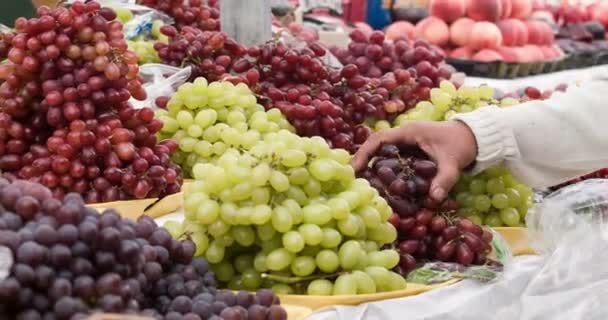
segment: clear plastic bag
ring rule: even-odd
[[[131,104],[136,108],[149,107],[156,108],[155,100],[159,97],[164,96],[171,96],[179,86],[185,83],[191,76],[191,67],[181,68],[175,67],[163,64],[146,64],[141,66],[140,67],[140,75],[144,81],[143,87],[147,94],[146,100],[140,101],[131,99]]]
[[[533,247],[540,253],[549,254],[561,246],[569,245],[568,240],[584,237],[591,237],[601,241],[608,241],[607,233],[608,227],[608,180],[602,179],[591,179],[565,187],[545,197],[542,201],[531,208],[526,217],[526,223],[528,227]]]

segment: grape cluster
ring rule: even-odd
[[[220,27],[218,3],[209,3],[209,5],[205,5],[203,0],[138,0],[137,3],[143,5],[156,9],[165,13],[172,17],[175,20],[175,24],[178,29],[182,29],[184,27],[193,27],[205,31],[218,31]]]
[[[452,194],[460,205],[459,214],[478,224],[482,223],[493,227],[504,226],[519,227],[523,226],[528,209],[533,205],[533,190],[515,179],[506,168],[498,166],[489,169],[475,176],[464,174],[452,190]]]
[[[15,20],[15,33],[2,34],[2,45],[8,49],[8,64],[15,70],[0,85],[0,166],[5,176],[11,179],[27,179],[39,182],[53,190],[54,195],[58,198],[69,192],[76,192],[84,195],[87,203],[112,201],[134,198],[157,197],[180,191],[180,169],[170,162],[170,154],[176,151],[177,145],[171,141],[157,142],[156,134],[163,125],[149,108],[134,109],[128,101],[132,97],[142,100],[146,95],[138,78],[137,56],[128,50],[121,30],[123,25],[115,20],[116,15],[111,9],[103,8],[96,2],[83,3],[75,2],[69,9],[40,7],[36,18]]]
[[[160,63],[161,61],[156,50],[154,49],[154,45],[156,42],[167,43],[169,38],[160,32],[160,28],[165,24],[160,20],[156,20],[152,23],[152,27],[148,34],[141,34],[127,41],[129,50],[133,51],[138,56],[138,62],[140,65],[148,63]],[[120,11],[125,10],[131,12],[127,9],[121,7]],[[115,9],[118,15],[119,10],[120,9]]]
[[[395,229],[387,220],[392,212],[387,204],[364,179],[355,179],[348,152],[340,149],[332,149],[320,137],[304,138],[284,130],[266,133],[260,141],[247,152],[230,147],[217,159],[209,163],[196,163],[192,169],[195,180],[188,189],[184,202],[185,218],[183,222],[168,222],[165,226],[173,236],[189,232],[197,246],[197,254],[205,257],[211,264],[219,280],[233,290],[269,287],[280,293],[306,292],[319,295],[369,293],[402,289],[405,285],[403,278],[388,270],[398,264],[398,254],[392,250],[379,250],[379,246],[393,242],[396,237]]]
[[[437,260],[460,263],[466,266],[472,263],[482,264],[486,263],[486,255],[490,250],[491,234],[469,220],[456,217],[457,203],[450,198],[439,205],[428,196],[431,181],[437,172],[437,166],[418,148],[400,148],[391,144],[384,144],[370,162],[368,168],[361,173],[380,194],[387,199],[394,213],[390,216],[390,221],[398,231],[398,238],[394,244],[400,254],[399,264],[394,270],[404,275],[415,268],[418,262]]]
[[[261,140],[264,134],[282,129],[291,129],[290,124],[280,112],[276,109],[266,112],[264,108],[256,103],[256,98],[248,87],[242,83],[235,86],[229,82],[213,82],[209,84],[204,78],[198,78],[194,81],[180,86],[175,94],[167,103],[167,110],[161,110],[157,112],[158,118],[165,124],[160,132],[161,138],[169,138],[178,142],[179,150],[172,158],[175,163],[179,164],[183,171],[185,176],[192,177],[192,167],[198,162],[209,162],[222,156],[228,148],[237,148],[241,150],[249,150]]]
[[[195,76],[202,76],[211,81],[220,79],[249,85],[260,99],[260,103],[268,109],[277,108],[283,112],[301,136],[323,136],[333,147],[346,149],[353,153],[372,132],[365,123],[383,119],[391,121],[400,113],[415,106],[418,101],[426,98],[433,83],[422,78],[423,83],[416,80],[417,70],[397,69],[376,78],[370,78],[362,75],[358,66],[352,63],[337,70],[328,67],[323,60],[327,53],[319,43],[312,43],[306,48],[297,48],[279,41],[272,41],[263,45],[244,48],[220,32],[202,32],[194,28],[182,28],[181,33],[172,27],[164,27],[161,31],[169,37],[169,44],[156,44],[159,55],[164,62],[175,66],[192,65]]]
[[[410,41],[406,38],[402,38],[391,41],[387,40],[383,32],[375,31],[368,36],[360,30],[355,30],[350,33],[351,41],[347,48],[333,47],[331,51],[343,64],[355,64],[361,70],[362,74],[371,78],[378,78],[387,72],[393,72],[400,69],[407,69],[419,78],[419,86],[414,94],[420,96],[423,101],[428,95],[428,89],[438,85],[441,80],[447,80],[451,78],[452,71],[447,65],[443,65],[446,56],[441,49],[422,40]]]
[[[505,97],[511,97],[519,100],[522,102],[533,100],[544,100],[550,98],[554,92],[565,92],[568,88],[567,84],[562,83],[557,85],[554,89],[547,89],[542,91],[536,87],[530,86],[524,88],[520,90],[506,94]]]
[[[53,198],[50,190],[38,184],[25,181],[10,182],[0,179],[0,245],[9,248],[14,260],[9,276],[0,282],[0,317],[22,319],[86,319],[88,314],[96,311],[146,315],[159,319],[246,319],[253,314],[259,319],[286,319],[285,311],[277,305],[279,299],[270,292],[261,291],[257,296],[243,291],[237,295],[216,290],[216,280],[206,260],[201,258],[193,259],[195,245],[191,240],[175,241],[166,230],[157,226],[151,218],[143,216],[136,222],[122,218],[113,210],[107,210],[101,214],[85,206],[82,198],[76,194],[69,194],[61,201]]]
[[[235,60],[245,55],[248,51],[244,46],[229,38],[225,33],[221,32],[202,31],[194,27],[185,27],[178,29],[172,26],[164,26],[160,28],[162,34],[169,37],[169,44],[157,42],[154,47],[157,51],[159,56],[164,63],[175,66],[191,65],[194,69],[192,72],[193,76],[203,76],[210,81],[215,81],[228,76],[233,67]]]

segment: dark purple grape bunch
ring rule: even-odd
[[[423,203],[430,203],[432,202],[428,196],[431,181],[437,172],[437,165],[426,156],[421,150],[413,148],[400,148],[392,144],[383,144],[377,154],[370,162],[369,166],[362,174],[379,193],[387,200],[393,211],[401,217],[413,216]]]
[[[61,200],[54,198],[51,191],[40,184],[19,180],[11,183],[0,177],[0,248],[7,248],[14,261],[7,278],[0,281],[0,319],[54,319],[61,320],[84,319],[92,312],[103,312],[150,315],[158,319],[286,319],[285,311],[278,305],[278,298],[270,292],[260,292],[256,295],[244,292],[237,294],[217,292],[215,276],[204,258],[193,259],[195,245],[191,240],[173,240],[168,231],[156,225],[153,219],[144,215],[136,222],[123,218],[113,210],[107,210],[101,214],[86,206],[80,194],[70,193]]]
[[[457,216],[458,203],[451,198],[439,203],[429,197],[430,184],[437,172],[437,165],[420,149],[411,147],[401,148],[391,144],[383,144],[362,175],[388,202],[394,212],[389,219],[398,232],[398,238],[392,246],[400,252],[400,263],[394,270],[404,276],[422,262],[438,260],[448,262],[455,262],[465,265],[486,263],[492,237],[491,233],[468,220]]]

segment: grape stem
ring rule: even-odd
[[[302,277],[289,277],[276,275],[265,273],[261,273],[261,278],[270,280],[286,284],[294,284],[300,282],[315,280],[320,279],[334,278],[346,273],[347,272],[337,272],[332,274],[318,275],[314,275]]]

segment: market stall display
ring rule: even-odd
[[[496,63],[495,71],[519,76],[523,61],[530,74],[553,70],[545,62],[562,56],[548,22],[527,19],[533,15],[531,1],[515,0],[430,1],[430,15],[412,26],[403,20],[388,28],[386,33],[358,28],[349,32],[349,45],[321,45],[319,34],[296,23],[275,20],[272,40],[237,37],[240,28],[227,28],[225,2],[189,0],[139,0],[137,5],[102,0],[85,2],[71,1],[56,8],[40,7],[34,18],[18,18],[11,30],[0,32],[0,187],[0,263],[0,292],[0,318],[76,320],[103,312],[170,320],[303,319],[319,308],[338,304],[353,305],[420,294],[453,285],[463,278],[487,283],[500,279],[513,254],[532,254],[524,224],[535,199],[533,190],[515,179],[505,167],[497,166],[475,175],[463,174],[444,200],[435,202],[428,193],[438,169],[435,161],[420,149],[383,143],[360,173],[350,165],[351,157],[373,132],[421,120],[444,121],[487,105],[516,108],[520,102],[547,98],[567,87],[564,83],[545,91],[529,85],[520,90],[500,92],[489,85],[463,85],[445,56],[466,57],[474,69]],[[563,24],[561,35],[579,41],[604,34],[596,24]],[[604,170],[580,179],[606,175]]]

